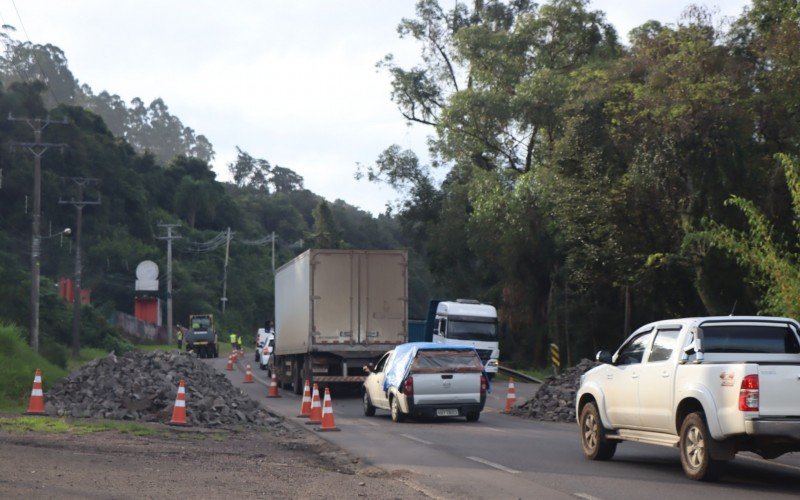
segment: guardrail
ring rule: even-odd
[[[542,384],[544,382],[541,380],[536,378],[515,370],[500,365],[498,368],[499,372],[503,372],[505,374],[510,375],[518,379],[527,381],[529,382]]]

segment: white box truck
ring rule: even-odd
[[[364,381],[363,365],[376,360],[387,351],[405,342],[407,337],[408,259],[406,250],[334,250],[310,249],[279,268],[275,275],[275,344],[274,369],[280,385],[285,388],[291,387],[299,395],[306,379],[322,384],[349,383],[358,386]]]

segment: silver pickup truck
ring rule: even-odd
[[[419,342],[403,344],[385,354],[374,367],[365,366],[364,370],[368,373],[362,388],[363,408],[366,416],[373,416],[378,408],[390,411],[393,422],[402,422],[407,416],[418,417],[466,417],[467,421],[474,422],[478,420],[485,404],[488,384],[480,358],[473,347]]]

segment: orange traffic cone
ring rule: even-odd
[[[510,414],[516,402],[516,398],[515,387],[513,378],[509,378],[508,390],[507,395],[505,409],[502,413]]]
[[[252,373],[251,366],[250,364],[247,364],[244,378],[243,383],[254,383],[254,378]]]
[[[311,392],[309,384],[311,383],[306,379],[305,381],[300,413],[297,417],[304,418],[309,418],[311,411]]]
[[[310,411],[309,419],[306,423],[306,425],[317,424],[322,424],[322,409],[320,403],[318,386],[314,382],[312,391],[311,412]]]
[[[234,362],[233,358],[233,354],[229,354],[227,363],[226,368],[227,371],[233,371],[233,362]]]
[[[314,429],[317,431],[339,431],[342,429],[336,428],[334,418],[332,406],[332,402],[329,389],[326,387],[324,395],[324,403],[322,411],[322,423],[321,427]]]
[[[271,380],[268,393],[266,398],[277,398],[281,397],[278,392],[278,388],[277,381],[275,373],[272,373]]]
[[[44,398],[42,388],[41,370],[36,368],[28,409],[26,414],[31,415],[41,415],[45,414],[44,405]]]
[[[171,421],[168,423],[171,425],[186,425],[186,412],[185,389],[185,383],[182,379],[179,384],[178,390],[175,402]]]

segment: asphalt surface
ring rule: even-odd
[[[495,383],[479,422],[469,424],[463,419],[413,420],[398,424],[391,421],[388,412],[379,409],[374,417],[363,416],[359,395],[333,394],[333,407],[336,425],[342,432],[319,433],[322,437],[365,462],[389,471],[409,472],[418,488],[435,498],[566,498],[603,499],[679,498],[701,495],[706,499],[752,499],[756,494],[761,498],[797,498],[800,493],[800,454],[785,455],[774,461],[765,461],[754,455],[740,453],[730,465],[719,483],[700,483],[687,479],[682,472],[677,449],[628,442],[619,444],[614,460],[603,462],[587,461],[582,455],[576,424],[540,422],[502,414],[505,403],[506,386]],[[231,372],[225,370],[226,360],[213,360],[214,366],[228,375],[232,382],[274,412],[281,414],[314,432],[311,426],[304,425],[305,419],[296,418],[300,408],[301,398],[281,389],[281,398],[266,399],[268,381],[265,373],[254,366],[251,353]],[[518,403],[534,394],[539,385],[516,382]],[[253,363],[256,383],[242,384],[244,364]]]

